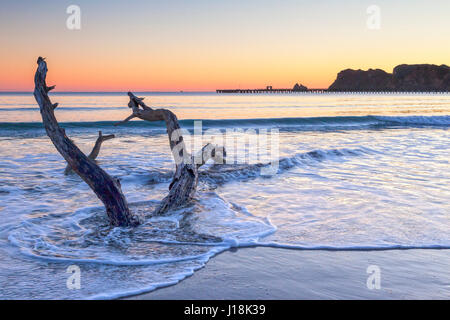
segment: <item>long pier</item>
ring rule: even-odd
[[[277,89],[268,88],[264,89],[217,89],[215,93],[225,93],[229,94],[236,93],[273,93],[334,93],[357,94],[394,94],[398,93],[421,94],[449,94],[450,91],[405,91],[383,90],[375,90],[371,91],[365,90],[357,91],[359,90],[339,90],[317,89],[298,90],[288,89]]]
[[[267,89],[217,89],[216,92],[219,93],[283,93],[306,92],[319,93],[323,93],[329,91],[326,89],[317,89],[297,90],[281,88],[282,89],[265,88]]]

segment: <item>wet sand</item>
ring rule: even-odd
[[[331,299],[450,299],[450,249],[422,250],[418,249],[377,251],[308,251],[268,248],[243,248],[232,251],[227,251],[211,259],[204,268],[196,272],[190,277],[173,286],[162,288],[152,292],[127,298],[130,299]],[[372,274],[367,273],[367,268],[372,265],[378,266],[380,271],[380,289],[368,289],[367,280]],[[373,280],[371,284],[376,284]]]

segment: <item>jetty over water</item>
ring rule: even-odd
[[[408,94],[450,94],[450,91],[444,91],[440,90],[432,91],[421,91],[423,90],[414,91],[385,90],[341,90],[319,89],[314,89],[298,90],[281,88],[279,89],[269,88],[264,89],[217,89],[215,93],[236,94],[234,93],[243,94],[266,93],[318,93],[322,94],[327,93],[357,94],[401,94],[399,93]]]
[[[306,92],[319,93],[323,93],[329,91],[326,89],[311,89],[297,90],[293,88],[273,88],[270,86],[268,86],[264,89],[217,89],[216,92],[219,93],[291,93]]]

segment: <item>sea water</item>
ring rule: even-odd
[[[196,197],[189,206],[163,216],[153,216],[153,210],[167,193],[174,166],[163,122],[150,123],[138,120],[116,127],[112,124],[130,115],[127,96],[123,93],[52,93],[51,100],[60,104],[55,112],[58,120],[70,138],[86,153],[90,152],[100,129],[105,134],[115,134],[116,138],[105,142],[98,158],[99,165],[112,175],[119,178],[132,211],[143,217],[143,224],[135,228],[113,228],[109,226],[102,204],[84,182],[76,175],[64,175],[65,161],[56,150],[43,129],[38,107],[31,93],[2,93],[0,97],[0,275],[0,298],[47,299],[80,299],[113,298],[150,291],[159,287],[177,283],[202,267],[217,254],[232,247],[259,246],[284,247],[301,250],[377,250],[415,248],[450,248],[450,130],[450,96],[437,94],[254,94],[178,93],[142,93],[148,106],[168,108],[177,114],[182,128],[194,133],[194,120],[201,120],[202,131],[216,132],[217,136],[232,130],[235,138],[245,140],[266,131],[277,133],[276,172],[272,175],[261,175],[261,169],[268,163],[228,163],[224,165],[207,164],[200,169],[200,181]],[[68,266],[76,265],[80,271],[80,289],[68,285]],[[208,133],[203,142],[218,137]]]

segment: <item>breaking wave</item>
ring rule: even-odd
[[[377,151],[367,148],[360,148],[350,149],[346,148],[336,149],[313,150],[308,152],[295,154],[295,156],[282,158],[277,161],[270,163],[242,164],[218,164],[206,165],[199,170],[199,180],[210,188],[214,188],[225,183],[233,181],[246,181],[260,177],[269,178],[274,174],[281,174],[295,167],[310,166],[325,161],[330,160],[330,161],[346,157],[357,156],[374,153]],[[173,175],[173,171],[162,169],[155,169],[145,173],[145,178],[140,175],[140,180],[144,180],[148,185],[170,182]],[[125,181],[128,178],[124,177]],[[274,170],[271,170],[272,166]]]
[[[450,126],[450,115],[436,116],[348,116],[326,117],[281,118],[237,119],[213,120],[201,120],[203,129],[216,128],[248,128],[271,127],[278,128],[282,130],[315,130],[350,129],[370,127],[420,126]],[[164,129],[166,125],[162,122],[131,121],[119,127],[114,127],[115,121],[98,121],[96,122],[64,122],[60,125],[67,129],[114,128],[119,131],[122,128],[131,128]],[[39,122],[21,122],[11,123],[0,122],[0,131],[6,131],[11,130],[18,131],[43,130],[43,125]],[[199,120],[180,120],[180,125],[184,128],[190,130],[194,128],[194,122]]]

